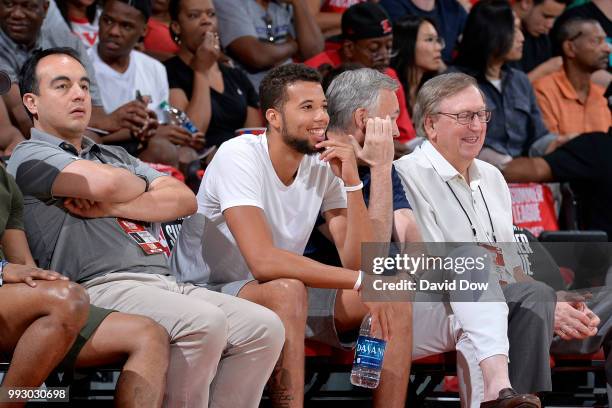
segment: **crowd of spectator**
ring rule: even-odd
[[[568,301],[546,283],[536,281],[504,244],[516,240],[508,182],[569,182],[579,203],[580,228],[605,231],[612,241],[612,160],[612,1],[594,0],[581,5],[561,0],[0,0],[0,72],[0,91],[0,189],[0,357],[11,362],[2,387],[37,387],[58,371],[69,381],[76,370],[115,363],[123,366],[114,397],[120,407],[258,407],[266,383],[273,407],[301,407],[304,403],[304,338],[339,348],[353,348],[363,319],[371,315],[373,332],[388,341],[380,384],[373,394],[374,407],[404,407],[412,359],[455,350],[460,354],[457,370],[463,407],[541,407],[537,393],[552,390],[549,351],[591,353],[604,346],[609,397],[612,404],[612,295]],[[362,243],[475,242],[501,259],[487,279],[497,297],[484,303],[459,300],[374,302],[361,296],[368,277],[362,270]],[[195,194],[185,183],[156,169],[166,165],[202,180]],[[168,222],[181,230],[175,237],[163,233]]]

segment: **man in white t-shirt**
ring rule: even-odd
[[[159,104],[168,101],[169,89],[165,67],[158,61],[134,49],[139,39],[146,32],[146,24],[151,12],[151,4],[146,0],[133,0],[128,3],[121,0],[111,0],[106,2],[100,18],[99,29],[99,43],[87,50],[94,67],[96,79],[101,84],[101,94],[104,110],[111,112],[127,104],[145,104],[150,116],[151,128],[156,128],[145,137],[150,137],[145,144],[127,128],[123,128],[116,132],[102,137],[104,143],[121,145],[131,153],[148,162],[162,163],[178,166],[179,149],[187,150],[185,156],[195,160],[195,149],[203,148],[203,135],[199,133],[193,134],[179,126],[168,124],[157,125],[158,121],[165,122],[165,115]]]
[[[358,328],[366,314],[371,313],[373,329],[388,340],[380,385],[374,395],[375,406],[404,407],[407,387],[406,370],[410,363],[410,348],[406,346],[411,330],[410,319],[401,318],[411,311],[409,303],[364,303],[358,294],[363,274],[359,269],[362,242],[372,241],[372,228],[364,202],[353,148],[350,144],[324,139],[328,123],[327,104],[317,71],[303,65],[287,64],[273,69],[263,80],[260,89],[261,106],[268,123],[267,132],[261,136],[247,135],[233,139],[223,144],[208,167],[198,193],[198,212],[185,221],[171,260],[171,267],[182,281],[192,282],[266,306],[278,314],[286,328],[285,347],[270,382],[272,403],[290,407],[303,407],[304,361],[304,337],[338,336]],[[333,267],[316,262],[302,255],[319,213],[323,213],[345,268]],[[338,291],[321,290],[313,288],[332,288]],[[331,319],[331,326],[323,325]]]

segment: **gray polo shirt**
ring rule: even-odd
[[[80,39],[70,31],[55,6],[54,12],[49,12],[46,17],[38,37],[34,46],[29,49],[21,45],[15,43],[4,31],[0,29],[0,70],[6,71],[9,75],[13,83],[18,83],[18,77],[19,71],[26,61],[37,48],[46,49],[54,47],[70,47],[77,51],[81,61],[84,65],[91,81],[90,91],[93,105],[98,106],[102,105],[100,94],[95,78],[95,72],[84,47]]]
[[[35,260],[41,268],[56,270],[78,283],[113,272],[137,272],[169,275],[166,257],[162,255],[147,255],[120,227],[116,218],[85,219],[71,215],[63,207],[63,200],[54,198],[51,191],[55,179],[64,168],[74,161],[84,159],[127,169],[136,174],[145,176],[150,182],[163,175],[131,156],[123,148],[96,144],[85,136],[82,143],[82,150],[79,155],[73,146],[60,139],[33,128],[30,140],[20,143],[15,149],[8,163],[7,171],[14,176],[24,196],[24,220],[27,238]]]

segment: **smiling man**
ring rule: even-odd
[[[182,280],[203,284],[212,289],[253,301],[275,311],[285,326],[285,347],[270,382],[273,405],[279,407],[303,407],[304,336],[341,345],[338,337],[359,327],[364,316],[371,312],[374,327],[388,340],[380,387],[375,391],[375,407],[404,407],[407,386],[406,372],[410,359],[409,341],[410,329],[410,304],[362,303],[359,293],[363,272],[359,272],[362,242],[373,241],[372,228],[364,202],[354,151],[350,143],[324,139],[329,120],[326,100],[317,71],[304,65],[288,64],[271,70],[260,85],[261,106],[269,126],[263,136],[248,135],[224,142],[207,169],[198,194],[198,212],[184,222],[170,265]],[[320,212],[324,216],[344,267],[329,266],[301,256]],[[381,154],[377,144],[368,154]],[[387,123],[387,136],[389,141],[391,130]],[[339,289],[325,291],[313,288]]]

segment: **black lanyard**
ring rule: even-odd
[[[458,198],[456,194],[447,180],[446,183],[456,200],[459,205],[463,211],[468,220],[470,224],[475,241],[477,241],[477,234],[475,226],[461,202]],[[485,206],[490,223],[494,242],[497,243],[497,241],[491,215],[487,204],[480,186],[478,186],[479,191]]]

